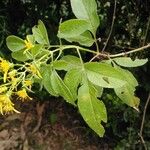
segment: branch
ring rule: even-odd
[[[150,91],[149,94],[144,108],[142,120],[140,130],[139,135],[141,139],[141,141],[145,149],[146,150],[147,150],[147,149],[143,136],[143,131],[145,119],[147,107],[150,101]]]
[[[124,52],[116,54],[112,54],[108,55],[110,54],[101,53],[97,53],[90,61],[91,62],[96,58],[100,57],[98,56],[104,57],[109,59],[110,58],[118,57],[127,55],[133,53],[140,51],[141,51],[150,47],[150,43],[147,45],[136,49],[126,52]],[[85,51],[86,51],[86,50],[85,49]]]
[[[150,43],[148,44],[147,45],[133,50],[126,52],[124,52],[116,54],[109,55],[109,57],[114,58],[112,57],[117,57],[126,55],[140,51],[141,51],[150,47]]]
[[[102,52],[104,52],[107,46],[111,36],[113,29],[116,16],[115,17],[116,11],[116,6],[117,0],[115,0],[114,9],[113,14],[111,27],[109,35],[105,44],[102,50]]]

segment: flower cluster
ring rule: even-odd
[[[11,63],[8,61],[2,58],[0,58],[0,76],[3,78],[0,78],[0,112],[2,115],[5,114],[13,112],[19,113],[19,111],[15,109],[14,104],[12,101],[12,97],[15,95],[18,97],[17,100],[20,100],[24,102],[26,100],[31,100],[33,99],[28,96],[27,92],[28,88],[30,91],[33,83],[32,80],[26,77],[28,74],[29,76],[29,72],[35,73],[35,74],[39,75],[36,68],[32,68],[30,64],[28,70],[25,65],[20,66],[20,68],[15,69],[15,64]],[[18,90],[18,87],[21,87],[21,90]],[[27,74],[24,72],[28,72]]]
[[[6,94],[1,94],[0,97],[0,113],[3,114],[11,112],[14,112],[19,113],[19,111],[17,111],[14,107],[14,105],[10,99],[10,96]]]
[[[12,64],[5,60],[1,58],[0,59],[0,69],[3,74],[3,76],[4,84],[6,82],[7,74],[12,65]]]

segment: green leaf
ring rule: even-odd
[[[90,31],[95,35],[97,29],[99,25],[99,21],[100,23],[99,18],[97,12],[97,5],[95,0],[71,0],[71,4],[72,10],[75,15],[78,19],[84,19],[89,22],[90,27]]]
[[[42,67],[41,65],[40,72],[42,76],[42,82],[45,88],[50,94],[54,96],[58,96],[58,95],[55,90],[54,90],[52,86],[51,79],[52,70],[51,65],[43,65]]]
[[[8,36],[6,40],[7,47],[12,51],[14,52],[17,51],[24,49],[26,46],[24,40],[23,40],[20,38],[16,36],[12,35],[10,36]]]
[[[101,97],[103,93],[103,88],[99,86],[95,85],[93,86],[96,88],[97,92],[97,97],[100,98],[101,98]]]
[[[116,94],[123,102],[132,107],[136,109],[137,110],[138,110],[139,100],[138,98],[134,96],[134,93],[136,89],[135,88],[138,84],[137,80],[135,78],[132,73],[127,70],[123,69],[119,67],[117,67],[117,70],[121,73],[122,77],[127,82],[124,86],[117,88],[118,87],[114,88]]]
[[[44,24],[40,19],[38,22],[38,25],[33,27],[32,29],[33,35],[36,41],[40,44],[48,44],[49,46],[49,41],[47,32],[46,28]]]
[[[80,35],[76,36],[77,37],[66,38],[67,41],[72,42],[77,42],[82,45],[89,47],[93,45],[94,41],[94,40],[90,32],[88,31],[86,31]]]
[[[138,83],[136,79],[131,72],[125,69],[123,69],[119,67],[115,68],[121,73],[122,80],[123,78],[128,84],[129,85],[130,85],[133,90],[131,91],[135,91],[135,87],[138,86]]]
[[[85,31],[89,29],[89,25],[87,21],[83,20],[76,19],[73,19],[66,21],[60,24],[58,33],[58,37],[63,38],[71,38],[76,37],[80,35],[85,32]]]
[[[13,58],[18,61],[24,62],[25,61],[32,59],[31,57],[26,54],[24,54],[24,50],[20,50],[18,51],[12,52],[11,54],[12,58]]]
[[[67,72],[64,78],[64,82],[71,92],[75,100],[76,98],[77,100],[77,90],[82,78],[82,70],[76,69],[77,68],[73,69],[72,69]]]
[[[57,70],[63,70],[68,71],[70,67],[68,67],[68,62],[67,62],[64,60],[58,60],[53,62],[53,67]]]
[[[33,48],[30,49],[32,55],[35,56],[39,53],[43,46],[42,44],[35,44]]]
[[[56,70],[63,70],[67,71],[74,68],[81,68],[81,63],[79,58],[75,56],[71,55],[67,55],[65,56],[60,60],[55,61],[54,60],[53,65]]]
[[[107,88],[113,88],[120,87],[126,84],[127,83],[123,76],[122,75],[122,74],[118,69],[113,67],[108,64],[93,62],[89,63],[87,63],[84,65],[86,70],[85,70],[87,74],[87,76],[89,80],[90,81],[94,84],[98,86],[104,87]]]
[[[27,34],[26,39],[28,39],[28,41],[29,41],[34,45],[35,44],[35,40],[33,35],[28,35]]]
[[[40,59],[44,56],[46,55],[48,56],[44,58],[47,58],[50,53],[50,51],[42,48],[41,50],[40,48],[40,52],[36,54],[35,58],[36,56],[36,59]]]
[[[132,88],[128,85],[126,85],[120,88],[116,88],[114,89],[117,96],[125,103],[131,107],[132,107],[137,110],[138,110],[139,102],[140,102],[139,98],[138,98],[134,96],[134,92]]]
[[[125,67],[136,67],[141,66],[148,62],[148,59],[137,59],[133,60],[129,57],[121,57],[117,58],[112,59],[119,65]]]
[[[67,102],[72,104],[75,105],[76,105],[74,101],[75,101],[75,100],[71,92],[64,82],[63,81],[59,76],[55,70],[53,70],[51,76],[51,82],[52,86],[56,93],[63,97]]]
[[[79,58],[76,56],[71,55],[67,55],[63,57],[62,56],[62,60],[64,60],[69,63],[72,64],[77,65],[77,66],[81,63]]]
[[[78,104],[79,110],[83,118],[89,126],[91,128],[101,137],[103,136],[105,131],[103,126],[101,124],[102,120],[103,122],[107,122],[107,114],[105,106],[103,102],[97,99],[96,91],[94,87],[88,84],[84,84],[79,88],[78,95]]]

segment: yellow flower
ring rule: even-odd
[[[19,97],[19,99],[21,99],[23,101],[29,99],[27,100],[32,100],[32,98],[28,96],[27,92],[25,91],[27,90],[23,88],[22,90],[16,92],[16,93]]]
[[[15,77],[17,71],[16,70],[12,70],[12,71],[8,73],[9,78],[11,79],[12,85],[13,86],[15,86],[18,82],[18,78]]]
[[[11,65],[12,64],[7,61],[1,58],[0,59],[0,68],[3,73],[4,73],[4,78],[3,76],[4,84],[6,82],[8,70],[10,69]]]
[[[30,40],[29,41],[28,35],[25,41],[24,39],[26,50],[25,49],[24,53],[28,50],[34,47],[34,46]]]
[[[14,106],[14,105],[11,101],[8,95],[4,94],[2,95],[0,95],[0,112],[3,116],[4,113],[10,113],[12,112],[21,113],[15,109]]]
[[[30,80],[25,80],[24,82],[24,86],[29,87],[27,88],[31,89],[32,83],[32,81]]]
[[[40,78],[42,78],[42,77],[39,71],[35,65],[31,64],[29,64],[27,68],[27,70],[31,72],[31,73],[36,75]]]
[[[0,89],[0,94],[7,91],[7,87],[5,86],[1,86]]]
[[[16,71],[17,72],[15,69],[13,70],[8,73],[9,77],[13,80],[16,75]]]

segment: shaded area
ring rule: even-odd
[[[61,100],[50,98],[49,100],[42,103],[37,102],[36,100],[28,102],[17,106],[21,108],[21,114],[14,114],[7,116],[1,116],[0,121],[0,150],[9,150],[13,149],[18,150],[24,149],[35,150],[87,150],[112,149],[113,144],[107,142],[103,139],[101,139],[96,135],[89,129],[87,127],[79,114],[75,111],[78,111],[66,104]]]

